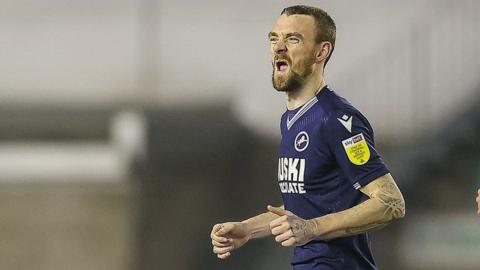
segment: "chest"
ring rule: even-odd
[[[282,131],[282,135],[279,152],[279,179],[290,180],[294,180],[299,179],[307,181],[308,179],[317,178],[318,175],[322,175],[331,170],[335,163],[327,142],[327,132],[322,124],[314,121],[299,121],[289,129],[285,127]]]

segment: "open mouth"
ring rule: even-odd
[[[288,62],[285,60],[278,60],[277,62],[276,60],[275,67],[276,65],[276,70],[282,72],[286,71],[288,68]]]

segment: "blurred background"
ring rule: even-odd
[[[475,192],[480,183],[480,46],[480,1],[471,0],[373,1],[254,1],[68,0],[0,0],[0,269],[22,270],[93,269],[180,269],[289,269],[290,249],[282,248],[271,239],[252,241],[226,261],[220,261],[212,254],[209,236],[213,224],[224,221],[239,221],[264,211],[267,204],[282,204],[276,178],[279,117],[285,109],[285,97],[272,89],[267,34],[283,8],[295,4],[307,4],[324,8],[338,24],[336,49],[326,69],[326,82],[364,113],[375,128],[377,148],[389,165],[406,199],[407,217],[372,235],[373,252],[381,269],[451,269],[464,270],[480,268],[480,217],[476,215]]]

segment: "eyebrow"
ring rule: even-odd
[[[286,38],[288,38],[292,36],[297,37],[301,39],[303,39],[303,35],[297,32],[294,32],[286,34]]]
[[[287,38],[292,37],[292,36],[297,37],[301,39],[303,39],[303,35],[297,32],[293,32],[291,33],[287,33],[285,37]],[[268,35],[268,37],[278,37],[278,34],[274,32],[269,32]]]
[[[271,36],[279,37],[277,36],[279,35],[274,32],[269,32],[268,35],[268,37],[273,37]]]

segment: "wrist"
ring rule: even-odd
[[[315,234],[317,238],[325,240],[330,239],[331,239],[331,234],[335,229],[338,223],[338,219],[337,217],[336,219],[334,214],[327,214],[329,215],[322,216],[314,219],[315,221]]]
[[[322,239],[326,233],[326,228],[324,220],[322,218],[324,217],[319,217],[321,218],[316,218],[308,220],[309,222],[309,226],[308,226],[310,231],[309,232],[311,235],[313,239]]]
[[[318,237],[317,233],[318,229],[318,225],[315,219],[309,219],[311,220],[306,220],[307,224],[305,233],[308,239],[313,240],[317,238]]]

